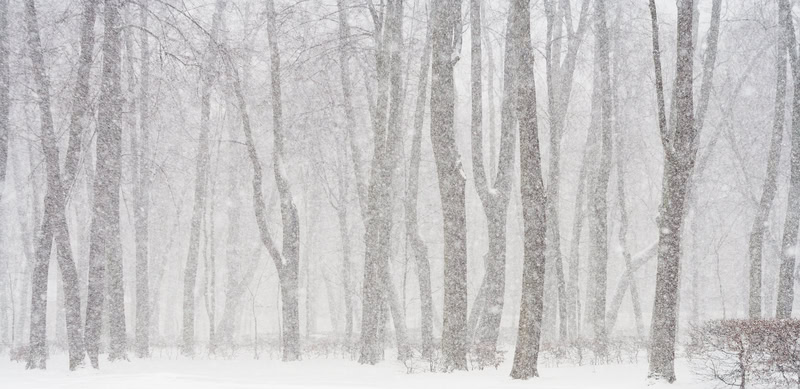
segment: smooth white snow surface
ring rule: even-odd
[[[275,360],[173,359],[152,359],[110,363],[101,359],[101,370],[87,368],[74,372],[68,372],[66,356],[54,356],[49,359],[47,371],[27,371],[22,363],[11,362],[5,357],[0,363],[0,389],[48,389],[55,388],[78,389],[145,389],[290,388],[294,389],[315,388],[388,388],[475,389],[499,388],[586,389],[631,389],[635,388],[672,389],[687,389],[714,388],[715,382],[702,382],[692,374],[684,361],[678,363],[678,381],[673,384],[658,383],[649,385],[646,378],[647,363],[591,366],[540,367],[540,378],[524,381],[516,381],[509,378],[510,362],[506,362],[498,369],[450,373],[407,373],[405,366],[398,362],[385,362],[376,366],[363,366],[354,361],[338,359],[316,359],[287,363]]]

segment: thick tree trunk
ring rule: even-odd
[[[442,348],[445,370],[466,370],[467,275],[465,177],[455,137],[454,117],[455,90],[454,85],[453,68],[458,58],[460,49],[461,0],[436,0],[432,6],[432,34],[431,138],[436,162],[444,228],[444,319],[442,339]]]
[[[781,0],[779,4],[781,9],[781,14],[784,19],[784,27],[787,39],[794,83],[792,110],[791,153],[790,160],[791,171],[787,213],[785,219],[783,234],[781,261],[779,276],[776,309],[776,317],[784,319],[791,317],[794,295],[794,275],[797,252],[796,248],[798,231],[800,220],[800,59],[797,52],[797,41],[794,30],[791,13],[791,6],[787,0]]]
[[[390,237],[392,226],[392,197],[390,191],[396,163],[401,134],[399,126],[399,118],[402,108],[402,88],[400,76],[400,52],[402,48],[402,19],[403,1],[398,0],[387,3],[383,36],[378,39],[377,57],[378,99],[373,117],[373,128],[375,143],[367,200],[365,225],[366,229],[366,243],[365,264],[362,306],[362,347],[359,362],[372,364],[377,363],[382,353],[380,328],[383,324],[382,309],[391,295],[387,294],[388,288],[393,288],[390,278],[384,276],[390,255]],[[403,325],[401,317],[393,314],[396,330]],[[398,344],[398,357],[403,357],[405,345]]]
[[[685,212],[686,195],[696,156],[696,129],[694,120],[693,97],[693,89],[692,0],[679,0],[678,4],[676,76],[673,97],[675,112],[675,125],[674,130],[663,128],[662,141],[665,152],[665,158],[662,199],[659,220],[658,266],[651,329],[651,347],[649,357],[649,376],[656,379],[662,379],[672,383],[675,379],[674,361],[678,314],[678,300],[681,245],[681,233]],[[655,14],[655,4],[651,1],[653,24],[657,25]],[[654,46],[655,62],[659,62],[657,50]]]
[[[517,20],[508,32],[518,44],[519,60],[519,71],[517,107],[520,133],[520,186],[522,202],[524,233],[522,285],[518,335],[511,375],[513,379],[526,379],[538,376],[537,368],[541,330],[545,265],[546,213],[545,189],[543,184],[537,125],[535,80],[533,71],[534,59],[530,35],[530,17],[529,0],[513,0],[510,12]]]
[[[47,175],[47,195],[45,199],[45,211],[37,239],[36,258],[32,278],[31,316],[30,329],[30,351],[27,363],[28,368],[45,368],[47,355],[46,332],[46,308],[47,276],[53,239],[56,238],[58,263],[63,280],[65,302],[67,333],[69,348],[69,366],[72,371],[83,364],[85,353],[81,320],[81,304],[79,291],[77,270],[73,261],[65,212],[66,204],[65,192],[61,179],[58,148],[54,130],[50,99],[50,83],[45,68],[35,4],[34,0],[26,0],[25,11],[28,33],[29,50],[41,114],[42,139]]]
[[[89,295],[87,303],[86,324],[86,337],[87,349],[93,367],[99,368],[98,358],[105,294],[108,293],[110,343],[109,360],[126,359],[126,341],[123,299],[124,293],[123,285],[121,247],[119,217],[119,196],[121,173],[121,88],[120,84],[121,68],[120,2],[116,0],[106,0],[104,10],[104,23],[103,64],[101,98],[98,113],[97,148],[94,188],[94,201],[91,234],[89,282]],[[106,275],[110,278],[106,283]]]

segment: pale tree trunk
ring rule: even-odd
[[[758,209],[754,219],[749,241],[750,278],[749,301],[749,318],[754,319],[761,318],[762,312],[762,256],[764,235],[766,231],[766,226],[772,205],[777,192],[777,179],[784,128],[787,73],[786,49],[788,49],[786,35],[785,18],[780,14],[779,19],[780,26],[777,38],[778,42],[776,52],[776,71],[777,75],[773,124],[773,128],[767,163],[766,175],[763,185]]]
[[[581,3],[579,23],[576,31],[572,31],[568,1],[562,0],[559,4],[567,22],[565,27],[568,39],[566,57],[561,62],[561,27],[560,16],[556,11],[554,1],[548,2],[548,43],[546,47],[548,102],[550,129],[550,153],[547,194],[548,248],[548,256],[554,267],[558,293],[559,338],[564,339],[568,337],[570,318],[567,285],[564,275],[562,254],[560,247],[560,226],[558,210],[558,201],[560,190],[560,146],[563,136],[576,66],[578,51],[588,26],[588,22],[586,17],[589,1],[585,0]],[[570,267],[570,272],[577,274],[577,268]]]
[[[696,129],[694,120],[693,89],[692,0],[678,0],[676,73],[673,96],[675,110],[674,129],[668,128],[660,121],[662,142],[665,154],[662,200],[660,208],[659,223],[658,263],[655,294],[650,335],[651,339],[649,358],[649,376],[655,379],[662,379],[672,383],[675,379],[674,363],[678,313],[678,300],[681,245],[681,233],[685,212],[686,195],[696,155]],[[653,25],[657,26],[654,0],[650,4]],[[654,62],[660,62],[657,46],[654,44]],[[654,43],[657,39],[657,29],[654,28]],[[660,113],[659,118],[665,118],[664,114]],[[657,75],[657,86],[660,81]],[[661,91],[659,98],[664,97]]]
[[[98,124],[96,146],[96,164],[95,168],[93,214],[90,240],[89,289],[86,318],[86,337],[87,349],[93,367],[99,368],[98,358],[102,324],[102,314],[106,292],[108,293],[109,323],[111,336],[109,354],[109,360],[126,359],[126,346],[125,323],[123,300],[124,292],[123,287],[121,247],[119,217],[119,196],[121,173],[121,114],[122,108],[120,79],[121,69],[120,2],[116,0],[106,0],[104,10],[104,23],[103,64],[101,97],[98,112]],[[106,275],[110,279],[106,283]]]
[[[140,118],[139,129],[138,148],[133,151],[136,176],[134,199],[134,218],[136,261],[136,320],[135,325],[136,355],[141,358],[149,356],[150,298],[149,287],[149,271],[148,267],[149,255],[149,192],[151,175],[149,165],[149,122],[150,118],[149,109],[149,71],[150,61],[147,9],[148,1],[144,0],[139,7],[141,27],[140,38],[141,61],[140,66],[140,81],[139,112]]]
[[[628,217],[628,212],[626,204],[625,183],[625,157],[631,154],[625,153],[625,135],[622,128],[619,124],[619,118],[616,94],[616,86],[618,82],[619,67],[615,62],[614,71],[614,90],[612,94],[614,101],[615,120],[616,154],[615,159],[616,163],[617,179],[617,199],[619,208],[620,216],[618,235],[618,242],[622,250],[622,254],[625,265],[625,271],[623,276],[627,278],[630,289],[631,300],[634,312],[637,335],[638,338],[643,338],[644,334],[644,327],[638,288],[635,277],[635,273],[632,268],[632,258],[627,241],[627,234],[629,226]],[[612,333],[616,320],[618,310],[606,310],[606,333]]]
[[[607,194],[611,165],[612,143],[611,137],[612,109],[609,40],[608,28],[606,24],[606,13],[605,0],[595,0],[594,5],[595,39],[595,77],[599,77],[600,96],[601,114],[600,126],[592,130],[600,132],[600,150],[598,150],[597,171],[590,189],[591,193],[589,204],[590,238],[590,247],[589,262],[590,272],[589,307],[591,312],[589,316],[596,345],[601,354],[605,354],[607,338],[605,322],[606,308],[607,278],[608,250],[608,224]],[[593,101],[594,105],[599,102]]]
[[[461,41],[461,0],[437,0],[432,5],[432,30],[431,34],[432,52],[431,115],[431,138],[437,170],[443,219],[444,245],[444,319],[442,341],[442,348],[445,370],[464,370],[468,367],[466,363],[467,339],[467,273],[465,177],[456,141],[454,123],[455,94],[453,68],[459,57]]]
[[[210,122],[211,96],[212,88],[215,81],[215,72],[217,57],[217,40],[224,10],[227,4],[226,0],[217,0],[213,17],[211,31],[205,55],[201,69],[201,83],[200,87],[201,101],[200,137],[196,157],[195,186],[189,245],[186,264],[184,268],[183,311],[183,320],[181,354],[188,356],[194,356],[194,349],[195,293],[200,245],[200,234],[205,212],[208,180],[209,158],[209,147],[208,143]]]
[[[429,360],[433,355],[434,350],[433,329],[433,307],[430,268],[427,247],[420,236],[417,212],[419,185],[419,171],[421,159],[421,146],[428,86],[428,75],[431,57],[431,24],[429,20],[427,28],[425,44],[420,61],[420,69],[414,118],[414,129],[409,160],[407,191],[405,201],[406,229],[407,238],[411,245],[416,264],[420,296],[421,321],[420,325],[422,341],[422,358]]]
[[[800,220],[800,62],[797,51],[797,42],[792,21],[791,6],[788,0],[781,0],[779,4],[781,9],[781,14],[784,19],[784,27],[788,43],[788,48],[794,83],[792,109],[791,153],[790,160],[791,170],[787,212],[784,225],[776,308],[776,318],[785,319],[791,317],[794,295],[794,276],[797,251],[797,237]]]
[[[356,188],[360,203],[364,201],[360,169],[360,154],[355,144],[354,131],[357,125],[352,99],[352,89],[349,64],[350,54],[350,27],[348,23],[347,8],[344,0],[337,0],[337,7],[339,14],[339,56],[340,76],[342,87],[343,104],[345,113],[347,130],[347,139],[350,143],[351,154],[358,187]],[[354,322],[353,313],[353,289],[351,285],[351,252],[348,222],[348,213],[345,199],[348,193],[347,166],[343,163],[339,168],[337,180],[340,200],[338,206],[337,212],[342,248],[342,279],[345,310],[345,345],[349,351],[352,346],[352,342]],[[348,153],[343,149],[343,155]]]
[[[10,104],[9,93],[10,84],[9,69],[9,50],[8,7],[8,0],[0,0],[0,218],[8,220],[6,215],[2,208],[3,200],[3,193],[5,189],[8,158],[8,143],[10,130],[9,113]],[[6,280],[10,279],[8,261],[5,246],[4,235],[6,230],[5,225],[0,225],[0,270],[3,278],[0,282],[0,289],[9,299],[8,303],[5,298],[0,298],[0,338],[0,342],[9,343],[9,334],[13,340],[14,322],[11,329],[7,331],[8,318],[7,313],[10,306],[12,316],[14,315],[13,292],[8,293],[10,286],[6,285]]]
[[[45,67],[35,4],[34,0],[26,0],[25,7],[29,48],[41,116],[42,139],[47,175],[47,191],[43,221],[37,237],[36,256],[32,277],[31,317],[30,326],[30,351],[27,363],[28,368],[45,368],[47,356],[46,331],[46,308],[47,276],[53,239],[56,238],[58,263],[63,282],[65,301],[67,333],[69,346],[69,366],[72,371],[83,364],[85,353],[81,320],[81,305],[77,272],[72,255],[66,217],[66,195],[61,178],[58,147],[54,129],[50,98],[50,82]]]
[[[280,56],[278,45],[276,13],[273,0],[267,0],[267,26],[270,51],[270,67],[273,123],[273,169],[280,200],[281,216],[283,227],[283,248],[282,257],[274,258],[278,271],[281,287],[283,330],[283,360],[288,361],[298,360],[300,356],[300,331],[298,299],[299,251],[300,228],[298,215],[288,183],[283,163],[284,153],[283,148],[284,140],[283,131]]]
[[[519,70],[517,106],[520,134],[520,185],[522,204],[524,232],[522,285],[518,334],[511,377],[515,379],[526,379],[538,376],[537,368],[542,318],[545,265],[546,213],[545,187],[543,183],[536,111],[536,96],[533,66],[534,58],[530,35],[530,15],[529,0],[512,0],[510,13],[515,16],[514,28],[509,28],[508,32],[519,53]]]
[[[517,61],[518,54],[513,49],[514,45],[506,44],[504,71],[504,97],[501,115],[501,140],[497,174],[492,184],[488,181],[484,165],[483,151],[481,21],[480,0],[471,0],[471,38],[472,122],[471,134],[473,174],[476,186],[487,220],[489,247],[485,259],[485,273],[479,294],[473,309],[473,320],[477,326],[475,337],[477,356],[481,365],[496,365],[497,345],[504,303],[505,285],[506,241],[507,210],[510,197],[514,157],[516,118],[514,114],[515,101],[513,90],[515,86]]]

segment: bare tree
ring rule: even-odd
[[[514,90],[519,56],[512,45],[506,44],[504,78],[504,97],[501,115],[501,133],[500,150],[497,173],[492,182],[488,181],[484,164],[483,148],[482,95],[481,12],[480,0],[471,0],[471,34],[472,126],[471,130],[473,174],[477,191],[486,216],[489,241],[488,251],[485,257],[485,275],[473,309],[472,316],[476,322],[476,352],[482,363],[495,364],[496,347],[503,310],[505,289],[506,239],[507,210],[511,192],[515,142],[516,138],[516,126]]]
[[[605,322],[608,251],[608,224],[607,193],[611,168],[612,140],[611,128],[612,124],[612,107],[609,40],[610,38],[606,21],[605,0],[594,0],[595,41],[595,77],[600,77],[600,82],[595,84],[600,87],[600,101],[593,101],[593,104],[600,103],[601,120],[599,128],[594,129],[600,132],[600,142],[596,170],[590,190],[591,194],[589,203],[590,219],[590,271],[589,308],[591,313],[589,318],[594,336],[601,353],[605,352],[607,335]]]
[[[511,377],[515,379],[526,379],[538,376],[537,368],[542,317],[545,263],[546,213],[545,189],[543,184],[536,112],[536,94],[533,68],[534,58],[530,35],[530,15],[529,0],[513,0],[510,11],[514,18],[513,28],[508,30],[519,51],[519,68],[517,108],[520,132],[520,186],[522,201],[524,232],[522,285],[518,334]]]
[[[151,177],[148,151],[149,147],[149,131],[150,111],[149,107],[150,91],[150,59],[148,21],[148,1],[144,0],[140,4],[139,10],[141,27],[140,38],[141,61],[140,65],[139,126],[138,148],[133,150],[135,175],[134,204],[134,219],[136,254],[136,320],[135,324],[136,352],[137,357],[149,357],[150,301],[148,260],[149,262],[149,185]]]
[[[658,267],[651,330],[651,350],[649,356],[649,376],[671,382],[675,380],[674,362],[678,312],[679,273],[681,249],[681,233],[685,212],[686,196],[697,150],[692,87],[693,81],[692,0],[678,0],[676,76],[673,93],[674,117],[674,129],[666,126],[665,114],[659,113],[662,144],[665,155],[662,196],[658,222],[659,234]],[[657,89],[661,89],[659,53],[657,43],[657,21],[654,0],[649,3],[654,29],[654,59],[657,71]],[[659,99],[663,100],[663,91],[658,93]],[[659,100],[659,107],[663,109],[663,104]]]
[[[797,52],[797,41],[792,21],[791,6],[788,0],[780,0],[779,6],[781,14],[784,19],[783,26],[785,30],[794,83],[792,109],[791,155],[790,160],[791,171],[787,213],[786,213],[781,250],[781,262],[779,275],[776,314],[776,318],[790,318],[794,299],[794,276],[797,251],[797,238],[800,221],[800,59]]]
[[[30,344],[30,352],[28,356],[27,367],[45,369],[47,354],[46,337],[46,308],[47,276],[53,239],[56,238],[58,264],[62,275],[65,299],[67,333],[69,346],[70,369],[78,368],[83,364],[85,353],[81,320],[81,304],[79,292],[77,271],[73,260],[65,211],[66,205],[66,194],[60,173],[59,154],[54,128],[50,97],[50,82],[45,67],[35,1],[28,0],[24,3],[28,34],[29,54],[33,68],[33,72],[41,115],[42,147],[44,151],[47,176],[47,194],[45,198],[45,210],[42,223],[38,232],[34,267],[32,277]]]
[[[181,353],[188,356],[194,355],[194,337],[195,293],[201,233],[201,226],[205,212],[205,206],[207,194],[209,161],[209,147],[208,143],[210,120],[210,102],[213,85],[215,81],[215,73],[217,54],[217,38],[224,10],[227,4],[225,0],[216,1],[208,45],[201,67],[201,84],[200,89],[201,107],[200,134],[196,160],[194,200],[188,251],[186,264],[184,268],[183,319],[182,345]]]
[[[461,42],[461,0],[437,0],[432,4],[431,31],[432,57],[431,108],[431,138],[437,169],[444,228],[444,319],[442,339],[442,349],[444,357],[444,369],[449,370],[466,370],[467,273],[465,187],[465,178],[460,156],[455,139],[454,114],[455,93],[453,75],[453,68],[459,57]]]
[[[419,225],[417,215],[417,205],[419,186],[419,173],[421,158],[422,133],[424,125],[425,108],[427,100],[428,75],[431,59],[431,38],[432,24],[428,21],[424,48],[421,56],[417,95],[414,117],[414,130],[412,138],[405,203],[406,227],[407,238],[411,245],[417,268],[418,282],[420,290],[420,303],[421,315],[422,357],[427,359],[432,357],[434,345],[433,336],[433,306],[430,267],[428,256],[428,250],[419,233]]]

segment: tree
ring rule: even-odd
[[[526,379],[538,376],[537,368],[542,317],[545,261],[546,211],[545,189],[543,184],[538,137],[538,128],[536,112],[536,94],[533,67],[534,58],[530,35],[530,17],[529,0],[513,0],[510,12],[515,18],[514,28],[508,30],[517,45],[519,52],[519,68],[517,108],[520,132],[520,186],[522,202],[524,233],[523,253],[522,296],[520,305],[519,326],[511,377],[515,379]]]
[[[455,93],[453,75],[453,68],[459,57],[460,46],[461,0],[436,0],[432,5],[432,29],[431,33],[432,55],[431,112],[431,139],[436,163],[444,227],[444,319],[442,339],[442,347],[445,370],[466,370],[467,279],[465,181],[463,168],[455,139],[454,114]]]
[[[418,281],[420,292],[420,299],[421,321],[420,326],[422,341],[422,357],[428,359],[432,357],[434,352],[433,327],[433,306],[430,267],[427,247],[420,237],[417,213],[417,205],[419,186],[419,173],[421,158],[422,133],[424,124],[425,105],[427,101],[428,75],[431,59],[431,35],[432,25],[429,20],[427,24],[425,45],[421,56],[416,105],[414,115],[414,130],[412,138],[405,203],[406,225],[407,240],[410,242],[417,268]]]
[[[188,255],[184,271],[183,320],[183,339],[181,351],[183,355],[194,356],[194,336],[195,292],[200,244],[201,225],[205,214],[205,206],[207,194],[209,161],[209,145],[208,145],[211,103],[210,102],[212,89],[215,79],[215,73],[217,54],[217,38],[225,8],[228,3],[224,0],[218,0],[215,4],[215,8],[210,35],[201,69],[201,113],[199,142],[196,159],[195,186]]]
[[[791,6],[787,0],[780,0],[779,5],[780,11],[784,20],[783,26],[785,30],[794,83],[792,109],[792,120],[790,165],[791,167],[787,214],[786,212],[781,249],[781,262],[779,274],[776,313],[777,318],[791,318],[794,295],[794,276],[797,251],[797,237],[800,226],[800,59],[797,52],[797,41],[793,25],[791,13]]]
[[[41,226],[38,232],[35,259],[32,276],[30,336],[30,350],[27,363],[27,368],[45,369],[47,356],[46,335],[46,308],[47,276],[53,239],[56,238],[58,264],[62,275],[65,300],[67,333],[69,346],[69,366],[72,371],[81,366],[85,357],[85,352],[81,322],[81,304],[79,292],[77,271],[73,260],[65,211],[66,205],[66,193],[60,172],[59,153],[55,136],[50,96],[50,82],[45,67],[35,1],[27,0],[25,4],[25,12],[28,35],[29,51],[41,115],[42,147],[44,151],[47,176],[47,193],[45,199],[45,209]],[[84,11],[84,22],[89,19]]]
[[[149,258],[149,185],[151,178],[148,150],[149,146],[149,130],[150,112],[149,108],[150,90],[150,58],[148,24],[148,2],[143,0],[139,7],[141,28],[140,37],[141,63],[140,62],[139,129],[138,148],[133,150],[134,156],[135,184],[134,195],[134,219],[136,254],[136,320],[135,324],[136,354],[139,358],[149,356],[150,307],[149,278],[148,262]]]
[[[498,340],[504,302],[506,257],[506,228],[507,210],[511,192],[516,126],[514,91],[518,61],[518,55],[513,44],[506,44],[504,78],[504,96],[501,114],[501,134],[500,151],[497,174],[492,183],[487,180],[483,155],[482,90],[481,19],[481,0],[471,0],[471,59],[472,107],[471,130],[473,174],[476,188],[487,220],[489,247],[485,259],[485,275],[473,309],[473,316],[477,322],[476,337],[476,353],[482,363],[495,364],[497,338]],[[514,17],[509,14],[509,28]]]
[[[606,311],[606,295],[608,252],[608,226],[607,193],[611,167],[612,141],[611,127],[612,123],[612,99],[610,65],[609,35],[606,20],[605,0],[594,0],[595,41],[595,77],[600,77],[600,82],[595,85],[600,87],[599,102],[594,99],[593,104],[600,103],[601,120],[599,128],[600,150],[598,154],[596,169],[591,185],[591,195],[589,203],[590,223],[590,287],[589,291],[590,301],[590,319],[595,340],[598,344],[599,350],[604,354],[607,340],[605,317]]]
[[[374,149],[366,198],[365,239],[365,263],[362,305],[362,346],[359,359],[361,363],[374,364],[378,362],[382,350],[380,346],[380,328],[383,324],[382,316],[384,304],[388,303],[392,316],[398,343],[398,358],[405,359],[408,354],[403,320],[388,271],[388,261],[391,254],[392,204],[391,190],[401,132],[399,126],[399,116],[402,111],[402,96],[400,52],[402,48],[402,32],[403,0],[387,2],[383,28],[377,27],[381,23],[375,22],[377,34],[383,33],[377,41],[377,51],[376,55],[378,94],[372,122],[374,137]]]
[[[692,0],[678,0],[676,73],[673,94],[674,118],[674,128],[667,128],[663,106],[663,86],[660,75],[656,8],[653,0],[650,4],[653,27],[654,59],[656,66],[656,82],[659,99],[659,122],[665,157],[663,173],[662,199],[658,221],[659,232],[657,276],[651,328],[651,350],[649,356],[649,376],[655,379],[662,379],[672,383],[675,379],[674,365],[678,310],[679,273],[681,250],[681,229],[684,220],[687,191],[696,156],[696,129],[694,119],[693,96],[693,85]]]
[[[119,195],[121,176],[121,140],[122,136],[121,119],[122,104],[121,97],[121,33],[120,12],[121,4],[120,0],[105,0],[104,17],[103,65],[101,95],[98,111],[98,127],[97,132],[93,214],[91,226],[91,234],[89,280],[89,291],[86,318],[86,336],[87,350],[93,367],[100,368],[98,359],[103,305],[108,281],[110,338],[109,360],[126,359],[126,341],[123,299],[124,295],[119,216],[120,216]]]

